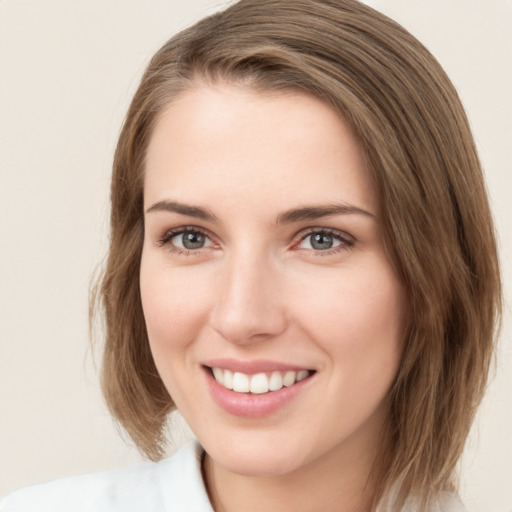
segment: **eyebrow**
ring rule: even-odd
[[[375,215],[365,210],[355,206],[344,204],[332,204],[328,205],[323,205],[305,206],[292,209],[282,213],[277,217],[276,222],[277,225],[289,224],[309,220],[315,220],[327,216],[353,214],[363,215],[368,217],[375,218]],[[163,200],[154,204],[147,209],[146,213],[157,211],[171,212],[212,222],[218,222],[218,218],[210,211],[206,209],[192,205],[188,205],[174,201]]]
[[[307,206],[296,208],[280,214],[277,219],[276,224],[288,224],[302,221],[313,220],[328,216],[335,215],[357,214],[375,218],[375,215],[367,211],[352,205],[342,204],[332,204],[330,205]]]
[[[208,210],[200,207],[184,204],[173,201],[168,201],[164,200],[156,203],[149,207],[145,212],[148,213],[158,211],[172,212],[187,216],[196,218],[207,221],[214,222],[218,220],[214,214]]]

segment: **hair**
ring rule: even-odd
[[[143,182],[146,151],[154,128],[163,110],[177,95],[201,83],[231,82],[259,92],[297,91],[316,96],[333,108],[355,130],[380,200],[381,229],[387,254],[408,296],[409,312],[401,364],[390,394],[389,442],[385,467],[380,467],[376,480],[374,506],[386,496],[417,496],[425,505],[438,493],[454,486],[455,468],[486,385],[501,311],[501,290],[495,236],[482,172],[467,119],[455,89],[434,57],[411,35],[397,23],[355,0],[242,0],[177,34],[155,54],[148,66],[126,116],[115,153],[111,189],[110,245],[106,265],[92,297],[92,313],[101,311],[106,324],[102,372],[102,388],[110,410],[142,452],[154,461],[164,454],[166,417],[175,407],[158,374],[151,353],[140,299],[139,272],[144,231],[143,210]]]

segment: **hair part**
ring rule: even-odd
[[[115,153],[111,190],[111,235],[107,262],[91,304],[104,315],[106,332],[102,371],[102,388],[110,410],[142,452],[155,461],[164,454],[166,417],[175,407],[158,374],[151,355],[140,298],[139,275],[144,226],[142,205],[145,155],[152,132],[162,112],[177,95],[200,84],[233,83],[265,93],[297,90],[317,97],[337,111],[356,133],[380,199],[380,222],[387,254],[407,294],[410,311],[400,369],[390,395],[389,447],[376,468],[375,507],[384,497],[416,495],[425,506],[433,496],[453,485],[455,466],[460,456],[476,410],[485,389],[501,308],[501,291],[495,235],[482,172],[467,118],[455,89],[436,60],[413,36],[389,18],[354,0],[242,0],[173,37],[152,58],[129,108]]]

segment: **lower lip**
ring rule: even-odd
[[[209,390],[213,399],[217,405],[230,414],[243,417],[252,418],[258,418],[266,416],[276,412],[286,406],[309,385],[313,375],[288,387],[284,387],[276,391],[271,391],[262,394],[240,393],[227,389],[218,383],[214,378],[209,368],[204,367],[204,370]]]

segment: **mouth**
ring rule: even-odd
[[[284,387],[288,388],[312,376],[316,372],[313,370],[289,370],[266,372],[261,372],[253,374],[249,374],[219,367],[206,367],[219,385],[228,390],[234,391],[235,393],[266,394],[275,392],[280,390]]]
[[[315,389],[314,382],[317,370],[273,360],[238,360],[226,358],[217,358],[202,362],[202,369],[205,376],[208,389],[213,402],[230,415],[254,419],[267,417],[287,410],[303,396],[308,396],[308,389]]]

